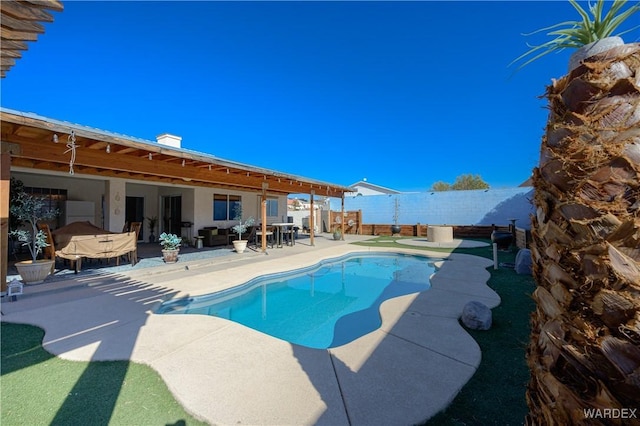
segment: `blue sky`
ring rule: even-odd
[[[452,182],[461,174],[478,174],[494,188],[515,186],[526,180],[537,163],[541,137],[547,119],[546,101],[540,98],[551,79],[564,76],[571,51],[553,54],[516,72],[508,64],[527,49],[526,43],[546,42],[545,36],[525,37],[520,34],[577,17],[573,7],[566,1],[376,2],[92,2],[64,1],[64,9],[29,48],[2,81],[2,106],[149,140],[164,132],[182,136],[182,147],[220,157],[347,186],[365,177],[369,182],[404,191],[425,191],[436,181]],[[640,29],[623,36],[626,42],[640,42]],[[639,15],[621,29],[640,24]]]

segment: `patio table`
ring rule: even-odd
[[[275,226],[277,230],[276,235],[277,248],[282,248],[283,246],[283,230],[286,228],[295,226],[295,224],[293,223],[288,222],[284,223],[273,223],[269,226]]]

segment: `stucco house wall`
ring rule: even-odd
[[[22,181],[25,186],[32,187],[63,189],[67,191],[67,199],[71,201],[93,201],[95,208],[95,216],[92,223],[103,228],[119,233],[124,225],[125,205],[125,197],[131,196],[144,198],[144,218],[157,216],[159,220],[156,230],[156,236],[163,232],[162,207],[162,196],[182,196],[182,222],[192,222],[191,236],[197,235],[197,230],[207,226],[215,226],[226,228],[236,225],[237,221],[213,221],[213,194],[238,195],[242,198],[244,217],[252,216],[259,221],[260,213],[260,194],[253,192],[233,191],[222,189],[198,187],[145,184],[118,179],[97,179],[77,174],[72,177],[31,173],[12,170],[12,176]],[[287,212],[286,195],[278,196],[278,216],[268,217],[268,223],[286,220]],[[53,229],[64,225],[59,217],[51,223]],[[148,231],[147,224],[145,219],[144,228],[146,242]],[[186,228],[179,232],[188,234]]]

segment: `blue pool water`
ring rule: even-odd
[[[345,344],[380,327],[381,323],[379,307],[385,300],[403,295],[425,291],[430,288],[430,277],[435,271],[434,258],[390,253],[356,253],[339,258],[322,261],[312,267],[258,277],[238,287],[204,296],[167,302],[160,307],[158,314],[205,314],[228,319],[289,342],[313,348],[325,349]]]

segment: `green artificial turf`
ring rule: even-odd
[[[205,425],[188,414],[175,400],[158,374],[148,366],[124,361],[79,362],[63,360],[52,355],[42,347],[43,330],[37,327],[21,324],[1,323],[1,375],[0,379],[1,405],[0,423],[4,426],[17,425],[166,425]]]
[[[536,307],[531,295],[536,286],[532,275],[518,275],[513,268],[501,267],[497,270],[490,267],[491,276],[488,285],[501,296],[501,304],[492,309],[492,328],[486,331],[466,330],[478,343],[482,352],[482,360],[475,374],[446,409],[424,423],[428,426],[451,425],[522,425],[528,410],[525,398],[526,385],[529,379],[529,370],[526,364],[525,354],[529,339],[530,328],[529,321],[530,314]],[[493,252],[491,247],[468,249],[442,249],[424,248],[430,251],[464,253],[493,259]],[[516,251],[498,251],[498,263],[512,264],[515,262]],[[394,242],[394,238],[380,236],[374,246],[381,247],[409,247]],[[372,242],[360,245],[373,246]]]

